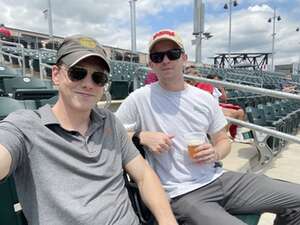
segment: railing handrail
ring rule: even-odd
[[[300,144],[300,138],[292,135],[275,130],[261,126],[243,121],[236,119],[228,117],[226,117],[226,118],[230,123],[251,129],[253,129],[270,135],[275,137],[289,141],[291,141]]]
[[[229,82],[210,79],[188,75],[184,75],[184,77],[190,79],[207,83],[210,83],[216,85],[220,85],[227,88],[237,89],[238,90],[251,92],[264,95],[280,98],[285,98],[297,100],[300,100],[300,95],[293,94],[280,91],[276,91],[268,89],[256,87],[254,87],[247,85],[236,84]]]
[[[16,46],[18,49],[20,46],[21,50],[21,58],[20,58],[22,61],[22,66],[23,76],[27,75],[26,74],[25,65],[25,61],[24,46],[20,43],[11,42],[2,40],[0,40],[0,50],[2,53],[2,43]]]

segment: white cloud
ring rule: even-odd
[[[247,9],[251,12],[273,12],[273,9],[268,5],[265,4],[261,5],[257,5],[251,6]]]
[[[94,37],[104,44],[122,48],[130,49],[131,44],[130,37],[130,9],[128,0],[103,0],[99,1],[93,0],[65,0],[62,4],[62,0],[52,0],[54,34],[64,36],[77,33],[83,33]],[[239,0],[239,6],[233,9],[232,18],[232,51],[266,52],[271,51],[271,40],[272,28],[271,24],[267,23],[268,18],[272,16],[272,10],[271,6],[282,1],[260,0]],[[1,6],[0,23],[13,27],[47,33],[48,31],[48,25],[42,12],[47,6],[47,0],[1,0]],[[206,30],[210,32],[214,35],[211,39],[202,41],[203,47],[202,52],[203,60],[210,63],[214,62],[206,57],[214,56],[215,53],[226,52],[228,47],[228,12],[221,10],[226,0],[202,0],[207,5],[205,9],[212,8],[211,14],[206,13]],[[297,10],[300,10],[300,0],[294,0],[297,4],[290,13],[279,7],[278,12],[283,20],[276,24],[276,61],[281,62],[288,62],[297,58],[300,46],[298,42],[300,33],[295,32],[296,27],[300,25],[297,19],[293,19],[290,14],[298,15]],[[136,3],[137,24],[145,19],[149,21],[154,17],[163,19],[166,12],[170,15],[173,10],[182,7],[193,6],[193,0],[178,1],[170,0],[159,1],[147,0],[138,0]],[[193,60],[195,57],[194,51],[195,47],[191,45],[193,25],[193,21],[187,22],[181,22],[180,14],[170,19],[175,29],[182,35],[189,58]],[[152,24],[137,27],[137,50],[146,52],[148,41],[152,31]],[[251,6],[247,8],[243,7],[247,4]]]

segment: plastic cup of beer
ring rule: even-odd
[[[198,153],[197,147],[200,145],[205,143],[206,141],[206,137],[205,133],[201,132],[189,132],[191,133],[186,133],[184,136],[186,143],[188,147],[188,153],[190,158],[192,159],[194,158],[196,153]]]

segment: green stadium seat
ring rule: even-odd
[[[275,148],[274,149],[274,145],[275,141],[267,141],[274,138],[273,137],[267,134],[259,132],[258,132],[254,130],[252,132],[254,140],[257,150],[259,154],[259,161],[260,165],[263,165],[271,161],[271,160],[279,151],[279,149]],[[249,122],[257,125],[266,127],[274,129],[277,129],[269,126],[266,124],[266,120],[263,113],[261,112],[256,108],[249,106],[247,106],[245,111]]]
[[[129,93],[129,82],[127,81],[113,81],[111,84],[110,88],[110,92],[112,100],[119,100],[123,99],[127,97]]]
[[[15,185],[13,177],[8,177],[8,178],[1,182],[0,183],[0,200],[1,198],[0,205],[0,224],[3,225],[27,225],[26,219],[25,218],[19,206],[18,199],[15,187]]]
[[[41,99],[50,98],[56,95],[57,95],[57,90],[54,89],[50,87],[50,83],[49,81],[45,81],[35,77],[18,77],[14,78],[8,79],[3,79],[3,85],[5,92],[9,95],[14,98],[23,100],[32,99]]]
[[[25,107],[24,103],[17,100],[13,99],[9,97],[0,97],[0,120],[1,120],[5,117],[10,113],[19,109],[25,109]]]

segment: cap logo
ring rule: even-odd
[[[161,31],[157,33],[153,36],[153,40],[161,36],[166,35],[173,36],[174,37],[175,36],[175,32],[171,31],[166,31],[168,30],[164,31]]]
[[[93,40],[88,38],[81,38],[80,37],[79,42],[82,47],[89,48],[96,48],[97,43]]]

